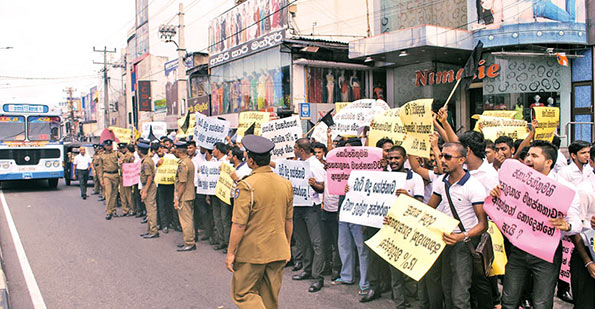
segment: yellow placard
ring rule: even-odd
[[[534,118],[539,123],[535,131],[535,140],[543,140],[547,141],[552,142],[555,133],[559,125],[560,116],[559,112],[559,107],[533,107],[534,114]]]
[[[399,108],[394,108],[375,115],[371,124],[368,136],[368,145],[375,146],[378,141],[383,138],[389,138],[397,145],[401,145],[406,137],[405,129],[401,121]]]
[[[220,200],[229,205],[231,205],[230,197],[232,188],[233,188],[234,182],[231,175],[235,170],[230,164],[223,162],[220,167],[220,173],[219,178],[215,187],[216,195]]]
[[[163,163],[157,168],[155,178],[155,182],[158,184],[175,184],[175,178],[178,167],[178,160],[173,158],[163,158]]]
[[[431,145],[430,138],[434,131],[432,113],[432,105],[433,99],[419,99],[407,103],[400,108],[400,117],[406,133],[407,138],[403,142],[403,146],[406,150],[408,154],[426,158],[430,158]]]
[[[113,132],[120,142],[121,143],[130,143],[132,132],[130,129],[121,128],[117,127],[111,126],[108,129]]]
[[[335,113],[337,113],[345,107],[351,103],[352,102],[335,102]]]
[[[517,115],[518,111],[500,110],[486,110],[488,111],[484,111],[481,115],[477,114],[473,115],[472,118],[474,119],[478,119],[482,116],[493,117],[503,118],[510,119],[515,119],[516,114]]]
[[[501,136],[510,136],[513,140],[520,139],[524,139],[528,135],[527,122],[523,120],[505,118],[486,116],[482,115],[476,123],[474,130],[483,132],[485,138],[494,141]]]
[[[494,260],[490,271],[489,276],[504,275],[505,273],[505,267],[507,263],[507,258],[504,246],[504,240],[503,236],[498,228],[495,223],[489,221],[488,226],[488,233],[490,234],[494,253]]]
[[[190,116],[188,129],[184,132],[180,129],[183,125],[185,121],[186,117],[186,116],[183,117],[177,120],[178,126],[178,130],[176,136],[176,138],[183,138],[189,136],[194,135],[195,119],[195,114],[191,112]]]
[[[251,111],[247,112],[241,112],[239,115],[239,123],[237,131],[237,136],[244,136],[244,132],[255,122],[255,126],[254,133],[256,135],[261,135],[261,125],[265,123],[269,122],[270,113],[266,112],[260,112]]]
[[[439,256],[446,245],[442,238],[443,233],[451,233],[458,224],[458,221],[402,193],[396,200],[393,205],[387,213],[388,223],[383,226],[377,234],[365,242],[371,249],[390,264],[414,280],[419,281],[431,267]]]

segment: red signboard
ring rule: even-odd
[[[141,111],[145,111],[149,112],[152,111],[151,102],[151,86],[150,81],[138,81],[138,94],[139,110]]]

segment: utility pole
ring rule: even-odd
[[[185,114],[183,114],[184,109],[181,107],[188,109],[187,104],[187,92],[186,94],[187,85],[184,58],[186,55],[185,42],[184,29],[185,27],[184,22],[184,18],[183,3],[179,3],[179,29],[178,46],[177,50],[178,54],[178,103],[182,112],[181,116]],[[184,104],[182,105],[182,101]]]
[[[74,130],[75,128],[74,123],[75,121],[73,104],[72,99],[73,101],[73,92],[77,90],[70,87],[66,87],[63,91],[67,93],[67,107],[69,114],[70,130],[69,134],[72,139],[74,139]]]
[[[107,76],[108,68],[107,66],[112,64],[107,62],[107,53],[116,53],[116,49],[111,50],[107,50],[106,45],[102,51],[93,47],[93,52],[99,52],[103,53],[104,58],[104,62],[97,62],[93,61],[94,64],[99,64],[103,65],[103,70],[102,68],[103,73],[104,89],[104,128],[109,128],[109,115],[108,86],[109,88],[108,81],[108,74]]]

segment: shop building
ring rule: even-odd
[[[386,68],[387,102],[392,106],[399,106],[413,99],[430,97],[442,102],[447,99],[467,58],[479,40],[484,44],[482,61],[478,75],[468,89],[458,89],[448,107],[456,130],[468,130],[473,124],[472,115],[495,109],[522,110],[522,117],[531,120],[531,107],[538,105],[560,106],[561,124],[560,134],[564,145],[578,137],[577,132],[586,132],[591,140],[592,125],[581,126],[577,131],[573,122],[585,120],[592,122],[593,91],[592,74],[593,70],[592,53],[588,40],[586,8],[591,0],[541,1],[498,1],[488,10],[481,6],[487,3],[472,0],[431,3],[403,0],[399,1],[375,0],[376,5],[382,8],[374,18],[376,36],[350,41],[349,56],[353,59],[371,59],[377,67]],[[556,59],[559,53],[565,53],[570,61],[568,66],[560,65]],[[564,128],[569,123],[568,139]]]
[[[278,0],[260,1],[248,0],[213,19],[209,27],[209,77],[210,115],[236,114],[242,111],[257,110],[274,112],[279,108],[290,108],[297,112],[300,102],[333,103],[370,97],[372,92],[371,77],[379,69],[369,65],[362,59],[349,59],[348,54],[348,41],[368,35],[365,12],[373,7],[366,8],[365,1],[351,3],[348,7],[337,1],[327,1],[304,0],[296,1]]]

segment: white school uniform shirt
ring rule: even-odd
[[[584,164],[582,172],[579,169],[579,168],[573,160],[569,165],[562,167],[557,174],[563,179],[571,183],[576,186],[585,181],[587,175],[593,171],[592,167],[588,164]]]
[[[323,164],[314,156],[311,157],[304,161],[309,163],[310,167],[310,176],[307,178],[315,178],[316,183],[324,183],[326,179],[326,171]],[[322,203],[322,194],[317,192],[312,188],[310,188],[310,197],[314,204],[319,205]]]
[[[199,152],[196,152],[194,157],[190,158],[193,163],[195,169],[194,182],[194,186],[197,187],[198,185],[198,178],[197,176],[200,170],[200,163],[204,161],[205,161],[205,155]]]
[[[236,172],[236,177],[237,175],[238,179],[242,179],[242,178],[251,174],[252,173],[252,169],[248,167],[247,163],[244,160],[239,166],[235,168]]]
[[[555,173],[558,173],[563,167],[567,166],[567,159],[563,153],[559,150],[558,149],[558,154],[556,162],[553,170],[554,170]]]
[[[466,170],[464,175],[460,180],[449,187],[450,195],[455,209],[466,231],[470,230],[478,224],[478,220],[473,207],[479,204],[483,204],[486,194],[484,186]],[[451,211],[445,189],[445,182],[448,186],[448,180],[449,174],[444,174],[435,181],[433,187],[433,193],[441,197],[441,201],[436,209],[451,217],[454,217]],[[456,233],[461,232],[458,226],[452,231]]]
[[[74,165],[76,165],[76,169],[79,170],[88,170],[91,164],[92,160],[91,156],[87,154],[84,155],[84,156],[79,153],[80,154],[76,155],[73,161]]]
[[[492,189],[499,185],[498,173],[492,165],[488,163],[488,161],[484,159],[483,162],[478,169],[474,170],[469,170],[469,173],[479,181],[484,187],[486,192],[486,197]]]
[[[433,191],[433,184],[439,177],[439,175],[436,175],[433,170],[428,170],[429,181],[428,183],[424,185],[424,197],[423,202],[427,204],[429,201],[432,195]]]
[[[407,174],[405,183],[404,188],[411,197],[416,198],[420,198],[423,200],[425,193],[423,178],[418,174],[413,172],[412,170],[406,169],[406,174]]]
[[[595,216],[595,171],[593,171],[587,175],[585,181],[577,186],[577,191],[580,200],[579,209],[579,218],[581,219],[584,228],[590,229],[591,227],[590,221],[592,216]]]

